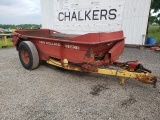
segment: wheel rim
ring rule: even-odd
[[[21,52],[22,59],[25,64],[28,64],[30,59],[29,56],[28,52],[26,50],[22,49]]]

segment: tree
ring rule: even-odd
[[[152,24],[155,22],[156,22],[157,18],[156,16],[150,16],[149,19],[149,23]]]
[[[155,10],[154,11],[154,13],[157,13],[160,9],[160,0],[152,0],[151,9]],[[160,13],[158,14],[160,15]],[[160,16],[159,16],[159,17],[160,17]]]
[[[22,24],[18,25],[4,24],[0,24],[0,28],[7,29],[21,29],[19,28],[28,29],[32,29],[30,28],[34,29],[41,28],[41,25],[33,24]]]
[[[152,16],[150,16],[149,21],[150,19],[150,23],[154,18],[154,22],[155,22],[160,25],[160,0],[152,0],[151,9],[155,10],[152,12],[156,13],[159,12],[157,16],[156,17],[156,18]]]

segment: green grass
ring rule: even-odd
[[[1,37],[0,39],[0,48],[2,48],[2,46],[6,46],[6,45],[3,39]],[[8,47],[13,47],[13,43],[10,41],[13,39],[9,38],[7,39],[8,41]]]
[[[148,29],[148,37],[152,37],[156,38],[156,42],[159,43],[160,43],[160,26],[154,26],[150,25]]]

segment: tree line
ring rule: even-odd
[[[18,25],[8,24],[0,24],[0,28],[7,29],[32,29],[30,28],[34,29],[41,28],[41,25],[35,24],[22,24]]]

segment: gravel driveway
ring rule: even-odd
[[[13,48],[8,49],[0,49],[0,120],[160,120],[160,53],[155,53],[147,49],[143,51],[133,48],[125,48],[124,54],[120,57],[120,61],[136,60],[140,60],[144,66],[152,71],[158,78],[157,88],[154,88],[150,85],[143,84],[135,80],[131,79],[126,80],[125,86],[119,85],[119,79],[113,76],[100,75],[88,73],[83,73],[71,71],[64,70],[47,64],[40,65],[38,69],[31,71],[29,71],[23,68],[19,60],[17,51]]]

